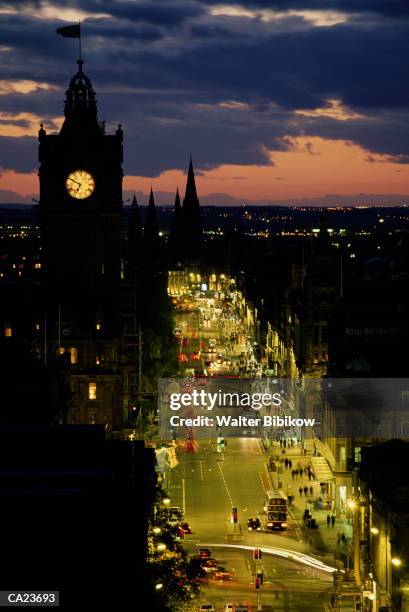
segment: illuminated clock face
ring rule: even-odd
[[[76,199],[85,199],[91,196],[95,188],[95,183],[94,179],[90,173],[84,170],[75,170],[69,174],[66,180],[66,187],[68,192],[70,196]]]

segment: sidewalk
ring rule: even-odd
[[[336,517],[334,527],[327,525],[327,516],[332,515],[332,511],[314,508],[314,500],[318,500],[322,495],[319,481],[313,479],[309,480],[308,475],[304,470],[308,466],[312,467],[311,462],[311,455],[303,456],[300,444],[285,448],[285,454],[281,453],[283,449],[276,442],[273,447],[266,454],[266,460],[269,455],[279,455],[279,464],[282,468],[282,473],[270,472],[270,476],[275,487],[281,482],[281,488],[285,494],[294,496],[294,501],[291,512],[298,523],[304,541],[308,544],[310,551],[342,560],[345,566],[348,566],[348,555],[351,556],[352,530],[352,525],[349,525],[347,520]],[[307,508],[318,525],[318,529],[308,529],[304,523],[303,516]],[[292,463],[292,468],[285,469],[284,462],[287,457]],[[303,469],[302,475],[292,476],[292,470]],[[303,488],[308,487],[307,495],[299,493],[299,488]],[[343,533],[345,537],[345,543],[340,539]],[[310,495],[310,486],[314,491]]]

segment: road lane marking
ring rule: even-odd
[[[203,473],[203,468],[202,461],[198,462],[200,463],[200,472],[202,482],[204,480]]]
[[[233,507],[233,502],[228,488],[227,483],[224,476],[220,463],[216,464],[218,465],[221,475],[223,482],[225,486],[226,490],[230,503],[231,507]]]

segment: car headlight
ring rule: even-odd
[[[272,523],[267,523],[269,524],[266,526],[271,527],[274,525]]]
[[[283,527],[286,527],[288,525],[286,524],[288,523],[285,522],[281,523],[282,528]]]

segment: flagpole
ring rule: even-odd
[[[82,62],[82,54],[81,37],[81,23],[79,19],[78,23],[79,27],[79,61]]]

